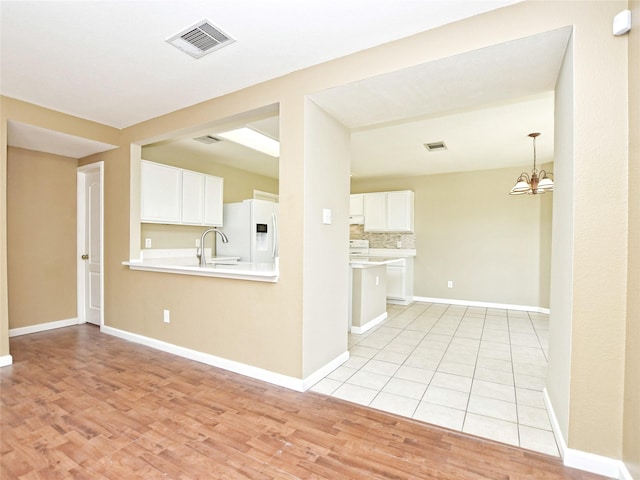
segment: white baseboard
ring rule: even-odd
[[[414,300],[412,296],[407,296],[407,297],[400,299],[402,298],[393,298],[387,297],[386,303],[389,304],[399,305],[403,305],[403,306],[411,304]]]
[[[634,480],[626,466],[622,461],[621,463],[621,467],[620,474],[618,478],[621,480]]]
[[[550,309],[541,307],[533,306],[519,305],[485,302],[464,300],[423,297],[414,296],[413,301],[432,303],[442,303],[456,305],[491,308],[515,310],[520,311],[527,311],[546,314],[550,314]]]
[[[568,447],[561,430],[546,388],[543,391],[544,401],[548,412],[552,428],[559,450],[559,452],[565,466],[593,473],[620,480],[633,480],[628,470],[622,461],[583,451],[573,449]]]
[[[9,329],[9,337],[13,337],[18,336],[50,330],[54,329],[61,328],[78,324],[78,317],[63,320],[48,322],[40,324],[33,325],[25,327],[21,327]]]
[[[0,368],[3,367],[7,366],[12,365],[13,361],[13,359],[11,355],[3,355],[5,356],[0,356]]]
[[[302,380],[302,384],[303,390],[301,391],[306,391],[329,374],[330,373],[348,360],[350,356],[349,352],[346,351],[313,373]]]
[[[384,313],[366,323],[366,324],[360,327],[351,325],[351,333],[356,334],[360,334],[364,333],[379,324],[386,319],[388,315],[386,311]]]
[[[209,354],[176,345],[141,335],[102,325],[101,331],[105,333],[175,355],[236,373],[297,391],[303,392],[340,365],[349,358],[348,350],[304,379],[296,378]]]

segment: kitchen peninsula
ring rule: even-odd
[[[211,257],[209,252],[206,267],[199,267],[195,249],[155,249],[153,250],[144,250],[140,253],[142,258],[123,262],[123,264],[133,270],[137,270],[214,277],[265,282],[277,282],[279,274],[277,256],[274,263],[255,263],[238,261],[238,257]]]
[[[366,332],[380,323],[387,318],[386,305],[387,289],[386,266],[402,262],[402,258],[368,257],[350,257],[351,287],[350,298],[351,302],[349,327],[352,333],[359,334]]]

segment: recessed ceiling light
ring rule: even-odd
[[[248,127],[242,127],[237,129],[225,132],[218,133],[215,135],[256,150],[274,157],[280,157],[280,145],[278,141],[259,132]]]
[[[425,148],[429,151],[437,151],[444,150],[448,149],[444,141],[438,141],[440,142],[426,143],[424,144]]]

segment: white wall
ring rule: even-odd
[[[571,38],[556,86],[555,157],[554,184],[554,206],[551,281],[553,286],[550,299],[551,311],[550,317],[548,374],[546,382],[547,390],[565,440],[568,434],[569,404],[571,334],[573,290],[573,267],[572,263],[573,249],[573,165],[574,159],[573,116],[573,40]]]

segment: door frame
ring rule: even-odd
[[[100,161],[86,165],[77,168],[77,254],[76,258],[77,266],[77,306],[78,324],[86,323],[86,299],[85,266],[80,257],[85,254],[84,247],[86,238],[86,210],[87,208],[85,194],[86,180],[86,174],[91,173],[98,172],[100,181],[100,276],[100,294],[101,298],[100,319],[100,328],[104,327],[104,161]]]

